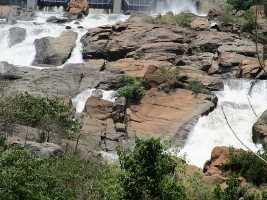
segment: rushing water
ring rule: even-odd
[[[259,147],[252,142],[252,127],[257,118],[253,112],[252,107],[259,117],[267,108],[267,81],[259,81],[252,90],[251,96],[248,95],[251,81],[245,80],[227,80],[224,84],[224,90],[216,93],[218,97],[218,106],[214,111],[207,116],[201,117],[189,136],[184,147],[181,150],[180,154],[184,154],[189,163],[202,167],[207,160],[210,159],[211,150],[216,146],[230,146],[238,148],[245,148],[241,144],[235,137],[227,125],[221,107],[223,107],[228,120],[232,128],[234,129],[238,136],[247,146],[256,151]]]
[[[76,109],[76,113],[82,113],[84,110],[86,102],[89,97],[93,96],[93,92],[97,90],[95,89],[88,89],[82,92],[72,99],[72,102],[74,106]],[[102,99],[113,102],[115,101],[115,91],[109,90],[111,91],[100,90],[102,94]]]
[[[117,23],[117,22],[126,20],[129,17],[125,15],[118,15],[96,14],[90,14],[83,19],[78,21],[80,23],[75,25],[75,21],[67,23],[62,24],[48,23],[46,21],[50,16],[62,17],[63,12],[36,12],[36,18],[32,21],[18,21],[18,23],[14,25],[0,24],[0,46],[1,52],[0,57],[0,61],[4,61],[8,62],[12,64],[23,66],[31,66],[34,59],[35,53],[34,41],[37,39],[48,36],[57,37],[64,31],[66,26],[71,26],[71,30],[78,33],[78,37],[75,48],[72,53],[71,57],[66,63],[82,63],[81,48],[80,38],[85,34],[88,29],[104,25],[108,25]],[[22,42],[14,46],[10,47],[8,45],[9,38],[8,37],[8,30],[12,27],[20,27],[26,29],[26,39]],[[79,28],[80,25],[83,29]]]
[[[227,125],[221,110],[221,106],[223,106],[226,114],[231,125],[243,142],[253,150],[257,150],[259,147],[253,144],[251,133],[252,125],[257,119],[252,110],[248,98],[250,98],[250,101],[258,116],[267,108],[267,81],[259,81],[254,88],[250,97],[248,96],[248,92],[250,85],[250,81],[246,80],[227,80],[225,84],[224,90],[216,93],[219,99],[218,106],[214,111],[207,116],[201,117],[189,136],[179,155],[185,154],[188,161],[192,164],[203,167],[204,162],[210,158],[210,153],[215,146],[233,146],[239,148],[244,148],[231,132]],[[86,33],[87,29],[97,27],[103,25],[113,24],[117,22],[126,20],[129,16],[121,15],[91,14],[79,21],[79,25],[73,22],[62,24],[47,23],[46,20],[52,16],[61,17],[63,12],[37,12],[36,18],[32,21],[20,21],[14,25],[0,24],[0,61],[5,61],[20,66],[31,66],[34,59],[35,53],[34,41],[36,39],[48,36],[57,37],[64,31],[66,26],[71,26],[73,31],[78,32],[78,38],[74,49],[70,58],[66,63],[82,63],[81,48],[80,38]],[[169,6],[161,7],[160,12],[164,12],[170,10],[176,13],[183,11],[197,13],[195,6],[191,1],[184,0],[180,0],[179,3],[173,1]],[[13,26],[25,28],[27,33],[26,39],[22,42],[12,47],[8,47],[8,30]],[[73,98],[73,103],[76,108],[77,113],[81,113],[84,109],[85,104],[87,100],[92,94],[95,89],[87,89]],[[104,100],[114,101],[114,91],[102,91]],[[79,29],[78,26],[83,26],[85,29]]]
[[[159,13],[163,14],[169,12],[173,12],[174,14],[178,14],[182,12],[187,12],[192,13],[198,15],[204,15],[203,13],[199,13],[201,12],[197,9],[196,4],[194,0],[182,0],[176,1],[172,0],[169,0],[165,1],[161,1],[157,6],[157,13]]]

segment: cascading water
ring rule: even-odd
[[[87,99],[92,96],[94,91],[96,91],[96,89],[88,89],[82,92],[72,99],[72,102],[74,106],[76,109],[76,113],[82,113],[84,109]],[[113,102],[115,101],[115,91],[109,90],[111,91],[100,90],[103,96],[102,95],[102,99]]]
[[[55,12],[36,12],[36,18],[32,21],[18,21],[18,23],[14,25],[0,24],[0,46],[1,52],[0,57],[0,61],[5,61],[15,65],[22,66],[31,66],[34,59],[35,53],[34,40],[40,38],[49,36],[53,37],[57,37],[64,31],[66,26],[70,26],[72,28],[71,30],[78,33],[78,38],[76,43],[76,47],[73,51],[71,57],[66,63],[82,63],[81,48],[80,38],[85,34],[88,29],[104,25],[108,25],[117,23],[117,22],[126,20],[129,17],[125,15],[116,15],[94,14],[90,14],[82,20],[79,20],[79,24],[75,24],[75,21],[62,24],[47,23],[46,21],[49,17],[54,16],[60,18],[62,17],[63,13],[62,11],[57,11]],[[26,29],[26,39],[22,42],[14,46],[10,47],[8,45],[9,38],[8,37],[8,30],[12,27],[20,27]]]
[[[192,13],[198,15],[202,15],[204,14],[200,13],[196,5],[196,2],[193,0],[180,0],[178,1],[169,0],[165,1],[160,1],[157,6],[157,13],[159,13],[163,14],[169,12],[171,12],[175,14],[180,14],[178,13],[185,12]]]
[[[261,147],[255,145],[252,141],[252,127],[257,118],[253,112],[252,107],[259,117],[267,108],[267,81],[258,81],[249,97],[248,95],[251,81],[247,80],[226,80],[224,83],[224,90],[216,93],[218,97],[218,105],[216,109],[207,116],[201,117],[189,136],[184,146],[179,153],[181,155],[185,155],[185,157],[189,163],[202,167],[207,160],[210,159],[211,150],[216,146],[230,146],[238,148],[245,148],[235,137],[228,127],[221,108],[222,105],[229,122],[240,139],[250,148],[255,151]]]

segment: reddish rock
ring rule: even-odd
[[[199,30],[207,30],[209,27],[209,22],[207,17],[195,17],[192,21],[190,26],[191,26],[192,29]]]
[[[102,120],[109,118],[112,116],[112,111],[113,103],[109,101],[104,100],[96,97],[89,97],[87,101],[85,107],[85,112],[97,119]]]
[[[169,137],[175,135],[178,129],[182,127],[185,123],[191,120],[195,117],[200,115],[214,108],[215,104],[208,100],[208,96],[203,94],[195,95],[189,90],[179,89],[176,92],[168,94],[161,92],[156,89],[149,90],[139,105],[131,106],[128,112],[129,116],[130,114],[129,130],[131,133],[135,133],[139,136]]]
[[[252,132],[253,134],[253,140],[256,144],[257,143],[267,144],[267,111],[265,111],[260,117],[257,121],[253,126]]]
[[[239,71],[237,75],[238,77],[247,78],[255,78],[262,70],[261,71],[261,66],[257,58],[250,58],[242,60],[239,67]],[[267,61],[265,61],[265,65],[267,65]]]
[[[89,8],[88,3],[88,1],[86,0],[70,0],[69,4],[67,9],[70,14],[75,15],[81,14],[85,14],[87,13]]]

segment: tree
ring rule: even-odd
[[[135,148],[132,150],[118,150],[121,168],[123,172],[120,178],[121,185],[123,189],[123,193],[120,199],[135,200],[146,200],[150,199],[157,200],[155,199],[170,200],[186,200],[186,197],[184,187],[176,181],[175,172],[176,163],[165,151],[159,139],[149,139],[145,140],[137,139]]]

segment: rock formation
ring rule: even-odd
[[[71,53],[76,44],[77,34],[77,33],[70,31],[64,31],[58,38],[48,37],[43,38],[35,40],[34,44],[35,46],[36,51],[36,55],[33,64],[36,65],[56,65],[56,66],[64,64],[67,59],[71,56]]]
[[[87,0],[70,0],[67,10],[71,15],[80,15],[87,14],[88,12],[89,7],[88,2]]]
[[[267,111],[265,111],[259,118],[255,124],[254,123],[252,131],[253,135],[253,140],[256,144],[257,143],[267,144]]]

